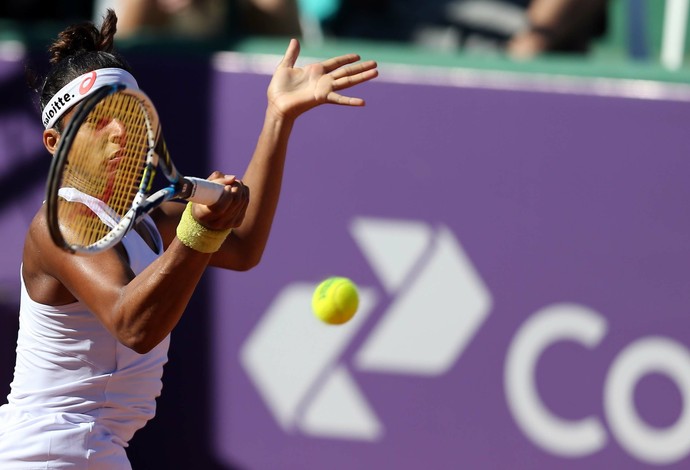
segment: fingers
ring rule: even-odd
[[[328,73],[336,80],[344,78],[353,76],[359,74],[373,74],[372,79],[378,74],[377,67],[377,63],[372,60],[367,61],[345,67],[341,67]]]
[[[327,100],[328,102],[333,104],[349,106],[365,106],[365,101],[360,98],[343,96],[334,92],[328,93]]]
[[[370,80],[378,76],[378,71],[375,69],[371,70],[368,70],[354,75],[350,75],[340,78],[334,80],[333,85],[333,90],[340,90],[348,88]]]
[[[244,183],[234,175],[227,175],[219,171],[214,171],[207,179],[216,183],[222,184],[229,188],[230,192],[236,193],[240,192],[244,192],[248,190],[248,189]]]
[[[362,62],[362,63],[344,67],[329,74],[334,80],[332,84],[332,90],[326,97],[327,101],[334,104],[350,106],[364,106],[366,102],[362,99],[340,95],[337,91],[349,88],[377,77],[378,75],[377,64],[373,61]]]
[[[327,95],[327,101],[334,104],[350,106],[365,106],[365,101],[359,98],[343,96],[336,92],[340,90],[346,89],[376,78],[378,76],[377,63],[373,60],[360,63],[340,68],[330,73],[330,75],[334,80],[332,84],[333,91]]]
[[[233,202],[233,209],[231,212],[232,216],[231,225],[235,228],[239,227],[243,222],[249,203],[250,198],[249,189],[246,185],[243,184],[241,180],[236,180],[231,186],[230,192],[234,195]]]
[[[229,185],[235,182],[238,178],[234,175],[227,175],[219,171],[214,171],[207,179],[214,182],[225,185]]]
[[[233,205],[239,201],[243,201],[248,202],[249,196],[249,188],[239,179],[232,177],[232,181],[225,185],[225,190],[226,196],[220,199],[226,206]]]
[[[240,180],[235,180],[230,186],[230,192],[248,201],[249,195],[249,188]]]
[[[209,206],[205,206],[196,204],[194,215],[197,220],[208,228],[220,230],[230,228],[237,228],[243,221],[249,202],[249,188],[239,179],[234,175],[226,175],[219,171],[214,171],[207,179],[225,186],[222,197],[215,203]]]
[[[326,73],[329,73],[345,65],[357,62],[361,57],[357,54],[347,54],[344,55],[328,59],[322,62],[321,65],[323,66]]]

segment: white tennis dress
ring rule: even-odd
[[[124,449],[135,432],[155,415],[156,398],[161,392],[163,367],[167,360],[169,336],[149,353],[141,355],[119,343],[104,327],[98,319],[79,302],[57,307],[40,304],[30,298],[22,280],[16,366],[7,405],[0,406],[0,469],[131,469]],[[147,218],[146,223],[156,240],[159,252],[155,254],[134,230],[123,239],[133,271],[138,274],[162,252],[162,240],[151,219]]]

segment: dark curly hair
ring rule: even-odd
[[[48,49],[50,56],[49,62],[51,67],[47,74],[39,91],[41,111],[58,91],[68,83],[77,77],[90,71],[102,68],[121,68],[131,73],[131,67],[114,49],[114,38],[116,31],[117,17],[113,10],[109,9],[104,17],[100,30],[92,22],[84,22],[70,26],[58,34],[57,38]],[[56,127],[60,129],[60,121]]]

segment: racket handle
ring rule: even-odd
[[[207,205],[211,205],[217,202],[222,196],[224,189],[224,185],[206,180],[201,178],[191,177],[184,178],[192,184],[191,194],[186,199],[196,203]]]

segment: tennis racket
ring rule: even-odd
[[[81,102],[67,125],[59,142],[49,170],[46,192],[47,218],[50,235],[56,245],[69,252],[98,253],[113,247],[134,227],[141,217],[170,199],[181,199],[209,205],[219,201],[225,186],[204,179],[181,176],[172,162],[163,137],[157,112],[151,101],[143,92],[116,84],[102,87]],[[153,192],[154,180],[158,171],[167,179],[159,190]]]

